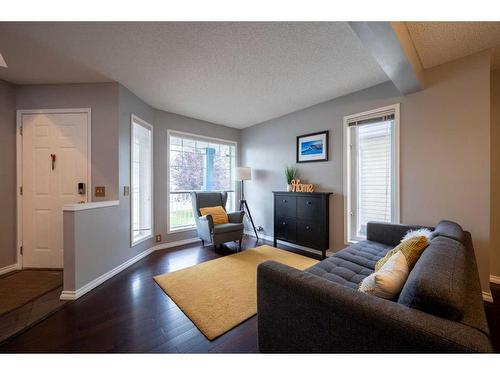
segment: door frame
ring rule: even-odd
[[[23,244],[23,195],[21,195],[20,190],[23,183],[23,167],[22,169],[23,141],[21,131],[23,115],[36,114],[54,114],[77,113],[83,113],[87,114],[87,201],[91,201],[92,196],[91,191],[92,184],[91,183],[92,154],[91,139],[91,108],[63,108],[59,109],[24,109],[16,110],[16,186],[17,226],[17,269],[23,269],[23,256],[21,253],[21,248]]]

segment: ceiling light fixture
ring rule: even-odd
[[[0,54],[0,67],[8,68],[7,67],[7,65],[1,53]]]

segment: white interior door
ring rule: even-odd
[[[88,192],[88,113],[39,113],[35,114],[22,114],[23,133],[22,138],[22,147],[23,225],[22,229],[23,267],[38,268],[63,268],[63,238],[62,205],[72,203],[87,202]],[[78,183],[85,183],[85,194],[79,194]]]

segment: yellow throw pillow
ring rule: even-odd
[[[226,212],[222,206],[217,206],[213,207],[208,207],[200,208],[200,212],[202,216],[209,215],[211,215],[213,219],[213,222],[215,225],[220,224],[224,224],[228,223],[228,217]]]
[[[427,236],[416,236],[403,241],[397,246],[386,254],[386,256],[378,261],[375,266],[375,272],[379,271],[382,266],[387,262],[390,257],[399,251],[405,256],[409,269],[411,270],[429,243]]]

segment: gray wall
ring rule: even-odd
[[[265,123],[244,129],[241,136],[242,150],[242,164],[254,168],[254,179],[248,183],[247,197],[256,225],[262,225],[268,235],[272,235],[272,191],[285,189],[283,170],[285,164],[295,164],[295,144],[297,135],[330,129],[330,162],[298,164],[303,179],[319,185],[319,190],[334,192],[331,208],[331,248],[336,251],[344,247],[343,163],[342,126],[344,116],[396,103],[401,103],[401,222],[434,226],[440,219],[446,218],[457,221],[472,233],[479,265],[483,290],[488,290],[490,231],[490,137],[489,78],[490,60],[489,53],[481,53],[476,55],[428,70],[424,75],[426,89],[417,93],[402,97],[390,82],[308,108]]]
[[[2,202],[0,212],[0,268],[16,263],[16,160],[16,133],[15,100],[15,87],[7,82],[0,81],[0,159],[1,163],[0,168],[0,195]]]
[[[18,86],[16,91],[17,109],[51,109],[74,108],[91,108],[92,112],[92,195],[96,186],[106,186],[106,197],[100,198],[92,196],[93,201],[118,199],[118,129],[117,125],[118,109],[118,83],[97,83],[92,84],[37,85],[26,85]]]
[[[500,187],[500,70],[491,71],[491,161],[491,237],[490,258],[490,273],[500,278]]]
[[[115,188],[120,204],[116,206],[80,211],[64,213],[64,237],[65,255],[64,290],[76,290],[91,281],[153,246],[154,239],[150,239],[131,247],[130,236],[131,231],[130,210],[130,196],[123,196],[123,186],[130,186],[130,152],[131,118],[132,113],[150,124],[154,124],[154,110],[137,97],[122,85],[117,85],[117,91],[118,95],[117,102],[118,115],[110,126],[118,129],[117,140],[118,145],[117,156],[119,169],[116,171],[119,182]]]
[[[156,234],[161,234],[163,242],[170,242],[197,237],[196,230],[167,234],[167,203],[168,199],[167,190],[167,173],[168,169],[167,160],[167,129],[174,130],[205,136],[240,142],[240,130],[219,125],[159,110],[155,110],[154,131],[154,152],[155,158],[154,162],[155,184],[155,222]],[[238,154],[242,149],[238,143]]]
[[[130,196],[123,196],[123,186],[130,186],[130,122],[132,113],[154,126],[154,162],[155,184],[154,188],[155,234],[162,234],[163,243],[197,237],[196,231],[191,231],[167,235],[166,217],[167,185],[166,173],[167,129],[171,129],[219,138],[239,141],[239,130],[224,127],[166,112],[154,110],[120,84],[118,90],[119,167],[119,185],[118,192],[119,206],[64,213],[65,280],[64,278],[64,290],[76,290],[89,282],[146,250],[155,244],[152,238],[133,247],[130,246]]]

